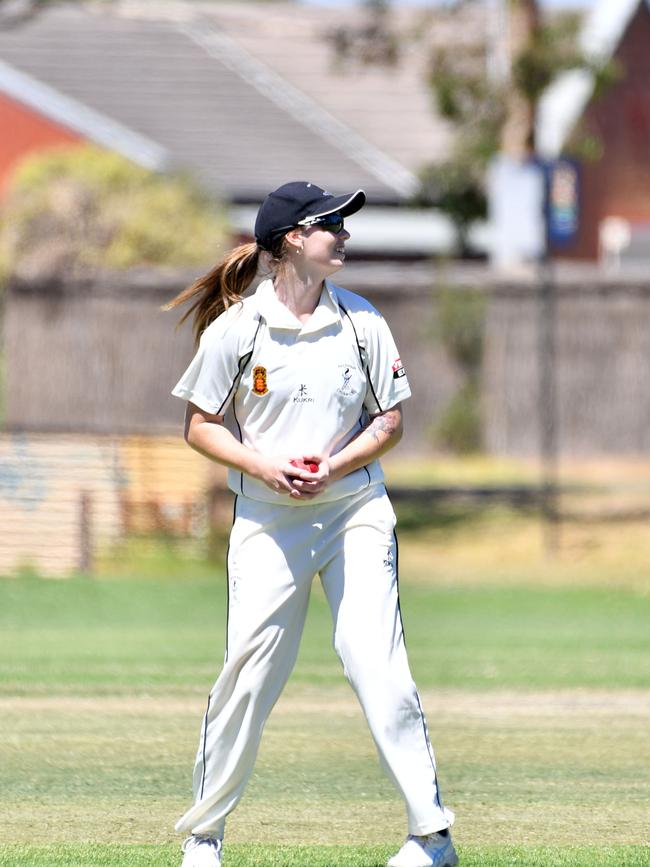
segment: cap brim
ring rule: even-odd
[[[350,216],[360,210],[366,202],[366,196],[364,191],[360,189],[353,193],[340,196],[334,196],[325,200],[322,208],[307,216],[300,221],[300,225],[304,224],[316,218],[328,215],[334,213],[339,213],[344,217]]]

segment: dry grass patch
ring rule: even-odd
[[[400,532],[400,568],[412,583],[446,585],[480,586],[610,587],[650,593],[650,535],[647,521],[613,522],[609,521],[561,522],[556,530],[558,547],[551,555],[545,548],[545,531],[539,517],[500,510],[489,511],[459,526],[423,529],[416,533]]]

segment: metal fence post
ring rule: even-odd
[[[83,574],[92,574],[94,566],[93,549],[92,518],[92,494],[87,491],[83,491],[80,496],[79,507],[79,571]]]

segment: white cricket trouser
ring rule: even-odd
[[[222,838],[226,817],[239,802],[253,769],[264,725],[294,666],[303,629],[312,580],[318,572],[333,616],[333,642],[347,677],[359,699],[383,765],[406,802],[409,834],[423,835],[449,827],[454,814],[442,806],[437,786],[435,761],[419,699],[408,665],[399,606],[396,565],[395,515],[384,488],[381,484],[349,498],[318,505],[276,506],[240,497],[237,501],[228,557],[229,603],[226,662],[212,690],[202,726],[193,779],[195,803],[177,823],[177,831]]]

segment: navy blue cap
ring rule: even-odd
[[[270,193],[265,199],[259,209],[255,224],[255,236],[258,246],[266,250],[271,250],[275,241],[291,229],[301,225],[307,225],[315,218],[338,212],[345,217],[357,212],[364,204],[367,199],[363,190],[340,196],[335,196],[312,183],[302,181],[288,182]]]

